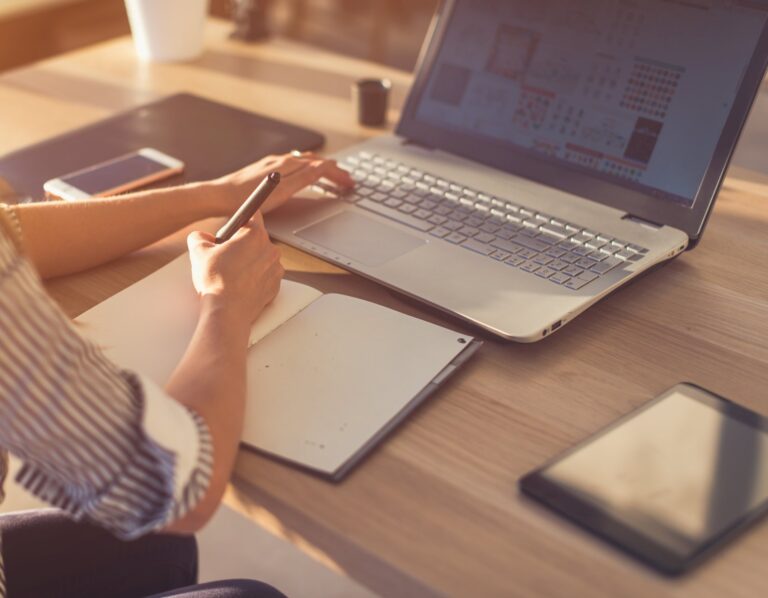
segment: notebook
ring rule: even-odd
[[[243,442],[250,447],[338,481],[477,350],[482,343],[472,338],[361,299],[335,294],[324,294],[309,286],[284,280],[279,295],[252,326],[247,366],[248,399],[245,416]],[[188,253],[164,267],[78,317],[83,332],[99,344],[120,367],[141,373],[164,386],[193,336],[200,305],[191,281]]]

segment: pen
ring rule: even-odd
[[[224,242],[231,238],[237,231],[251,219],[268,198],[277,186],[281,178],[279,172],[274,171],[264,178],[261,182],[227,222],[227,223],[218,230],[215,236],[215,242],[219,244]]]

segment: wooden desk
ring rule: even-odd
[[[758,526],[688,577],[674,581],[661,578],[620,553],[520,496],[515,483],[522,474],[679,381],[689,379],[768,415],[768,245],[768,185],[742,172],[728,178],[701,247],[602,302],[552,337],[535,345],[512,345],[490,340],[469,366],[416,414],[341,485],[333,485],[243,450],[227,503],[322,561],[386,596],[712,596],[765,596],[768,586],[763,569],[768,561],[768,522]],[[348,82],[361,75],[387,75],[395,81],[395,104],[401,104],[410,76],[361,62],[327,54],[282,41],[248,48],[228,41],[226,24],[210,23],[207,53],[190,64],[138,66],[127,38],[97,46],[0,77],[0,151],[6,151],[161,95],[187,90],[324,131],[328,136],[328,150],[335,150],[373,133],[355,126],[348,97]],[[76,315],[182,252],[182,234],[104,268],[49,283],[49,289],[70,315]],[[320,287],[365,297],[439,322],[443,317],[405,301],[376,286],[287,247],[283,249],[289,276]]]

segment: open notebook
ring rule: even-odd
[[[248,360],[248,394],[243,441],[252,447],[337,480],[347,473],[365,454],[479,348],[480,341],[363,300],[336,294],[324,295],[312,287],[284,280],[279,294],[252,327]],[[164,267],[78,317],[85,334],[97,342],[120,367],[140,372],[163,386],[182,357],[196,327],[199,305],[191,280],[188,254],[183,255]]]

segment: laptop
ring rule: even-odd
[[[376,137],[334,156],[357,180],[356,192],[344,197],[293,202],[267,219],[272,236],[510,340],[529,343],[549,336],[606,295],[651,268],[695,247],[700,238],[741,130],[765,72],[768,55],[768,1],[748,0],[582,0],[447,0],[438,10],[420,57],[415,79],[395,134]]]

